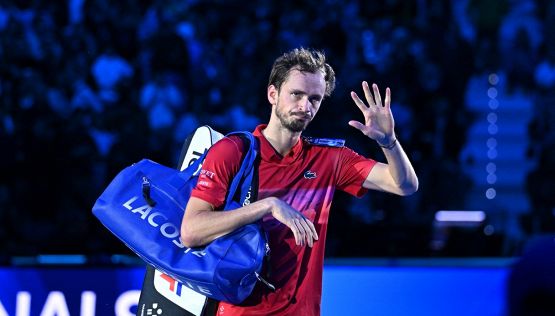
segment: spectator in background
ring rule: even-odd
[[[1,210],[26,211],[27,207],[12,198],[28,191],[43,188],[36,177],[16,177],[35,163],[35,157],[25,152],[56,137],[60,144],[68,144],[79,139],[88,145],[77,150],[65,150],[56,158],[78,161],[84,170],[94,170],[94,181],[83,175],[83,183],[95,183],[90,200],[65,195],[71,202],[53,205],[61,212],[87,211],[104,184],[122,167],[144,156],[173,165],[184,136],[199,124],[215,124],[214,118],[222,118],[215,127],[223,131],[250,126],[252,117],[242,121],[244,112],[266,118],[267,108],[259,104],[264,95],[252,91],[263,91],[266,71],[275,53],[290,48],[290,44],[323,47],[338,66],[338,96],[365,78],[376,78],[392,84],[398,103],[407,104],[411,129],[418,132],[402,137],[424,179],[436,180],[446,170],[457,179],[456,159],[470,121],[461,102],[469,77],[494,70],[501,74],[512,68],[515,75],[522,69],[529,78],[536,77],[537,86],[521,80],[517,84],[538,95],[536,120],[531,129],[534,159],[542,161],[536,172],[541,187],[550,188],[547,175],[552,161],[550,98],[555,60],[553,53],[555,5],[553,1],[505,0],[420,1],[414,2],[310,1],[293,5],[262,1],[248,7],[233,1],[214,1],[180,0],[144,2],[96,0],[57,2],[8,0],[0,5],[0,96],[3,131],[0,138],[15,154],[5,158],[2,173],[6,175],[8,207]],[[182,98],[180,109],[169,103],[163,106],[166,119],[151,125],[148,112],[155,107],[151,101],[141,109],[142,89],[155,83],[163,72],[172,72],[171,83]],[[323,109],[309,132],[319,136],[323,130],[332,129],[356,148],[363,142],[342,127],[355,110],[339,106]],[[392,197],[374,198],[372,202],[386,217],[378,223],[388,231],[403,233],[405,228],[389,224],[390,211],[402,206]],[[422,218],[430,218],[438,205],[437,193],[423,189],[416,204],[419,224],[424,226]],[[534,209],[550,214],[550,192],[540,195],[535,184],[530,186]],[[55,165],[47,174],[70,178],[61,165]],[[455,181],[446,181],[458,187],[457,198],[464,200],[466,188]],[[446,126],[454,126],[449,139],[442,136]],[[369,210],[354,204],[356,215]],[[367,252],[362,255],[387,255],[391,253]],[[250,83],[237,90],[236,81]],[[507,42],[498,40],[500,32],[506,35]],[[412,244],[410,236],[399,243]],[[85,132],[78,137],[72,135],[79,129]],[[459,31],[453,29],[453,21],[458,21]],[[365,235],[370,229],[365,225],[361,230]],[[341,104],[333,96],[329,103]],[[339,211],[347,207],[337,203]],[[86,244],[84,234],[79,237]]]
[[[534,68],[538,61],[538,52],[543,39],[543,34],[541,31],[541,23],[537,16],[537,7],[534,1],[530,0],[522,0],[514,2],[507,15],[504,17],[499,30],[499,50],[503,52],[511,52],[506,54],[500,54],[502,63],[502,68],[506,71],[508,79],[508,92],[512,92],[516,89],[525,89],[528,91],[534,87]]]
[[[95,80],[99,88],[99,95],[102,100],[109,103],[114,103],[118,101],[120,97],[117,91],[117,85],[123,80],[132,76],[134,71],[130,64],[126,60],[110,50],[100,55],[93,63],[91,70]]]
[[[148,82],[141,90],[140,107],[148,113],[149,125],[152,130],[158,130],[172,127],[176,120],[174,112],[179,109],[185,109],[184,97],[182,93],[175,84],[171,81],[171,75],[167,73],[163,73],[156,76],[153,81]]]
[[[555,186],[555,137],[555,85],[555,39],[549,39],[545,46],[546,53],[543,60],[537,65],[534,76],[536,85],[540,88],[534,100],[534,116],[529,127],[530,142],[528,156],[536,162],[536,167],[528,174],[526,185],[532,206],[531,215],[523,218],[530,220],[524,222],[530,233],[535,234],[555,230],[555,198],[552,191]]]

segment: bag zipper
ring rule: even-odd
[[[266,280],[257,272],[255,272],[255,274],[256,278],[269,288],[271,290],[272,290],[274,293],[276,289],[275,286]]]

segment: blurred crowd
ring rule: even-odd
[[[532,207],[530,213],[542,219],[529,233],[553,229],[554,195],[555,109],[555,3],[547,0],[477,0],[359,1],[355,0],[259,1],[196,0],[138,1],[79,0],[59,1],[7,0],[0,5],[0,163],[0,255],[32,255],[40,253],[82,253],[96,255],[127,252],[90,213],[94,201],[119,170],[145,157],[170,166],[176,165],[183,140],[197,127],[206,123],[224,133],[235,130],[251,130],[270,116],[265,94],[272,61],[286,50],[301,46],[324,50],[337,75],[337,90],[326,100],[306,135],[347,139],[347,145],[366,155],[382,160],[380,149],[348,126],[347,121],[361,117],[348,92],[361,90],[361,80],[377,83],[382,88],[391,87],[397,135],[411,158],[420,177],[420,192],[406,199],[384,194],[371,194],[359,201],[338,193],[331,217],[327,251],[329,256],[433,256],[428,244],[433,216],[438,209],[460,209],[472,183],[459,167],[459,154],[466,141],[468,127],[477,117],[465,104],[469,78],[493,72],[506,72],[508,89],[534,95],[534,118],[529,128],[529,158],[537,162],[526,183]],[[471,255],[511,255],[494,246],[467,253]]]

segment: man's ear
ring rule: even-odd
[[[277,104],[278,98],[278,91],[274,85],[269,85],[267,89],[267,98],[271,105],[273,105]]]

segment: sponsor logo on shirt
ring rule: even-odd
[[[200,176],[204,176],[203,175],[211,179],[213,179],[214,175],[214,172],[208,170],[202,169],[200,172]]]
[[[209,188],[212,186],[210,186],[211,182],[201,180],[197,182],[198,186]]]
[[[309,179],[315,179],[317,176],[316,172],[310,170],[306,170],[304,174],[304,178]]]
[[[211,171],[203,169],[200,172],[199,179],[197,183],[197,186],[206,189],[208,189],[212,187],[214,178],[215,178],[215,173]]]

